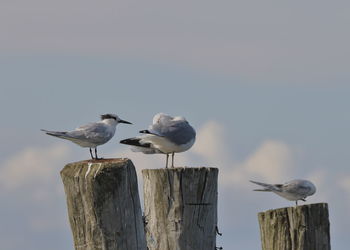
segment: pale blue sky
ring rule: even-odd
[[[73,249],[66,213],[65,201],[58,171],[68,162],[88,158],[88,151],[72,144],[43,135],[39,129],[69,129],[98,119],[99,114],[113,112],[134,123],[133,127],[120,125],[114,138],[99,149],[101,155],[116,157],[129,156],[136,164],[144,162],[144,166],[136,165],[137,169],[162,166],[163,158],[129,153],[118,141],[148,126],[154,114],[160,112],[185,116],[199,132],[196,147],[179,157],[178,164],[215,166],[220,169],[219,222],[224,235],[218,242],[226,249],[258,249],[260,245],[256,212],[293,204],[272,195],[252,193],[249,178],[264,181],[285,181],[289,178],[308,178],[317,184],[318,190],[309,202],[325,201],[330,203],[332,248],[346,250],[350,242],[348,238],[350,200],[343,199],[350,196],[350,178],[349,163],[350,91],[349,54],[350,35],[348,31],[350,3],[346,1],[311,1],[305,2],[257,1],[179,1],[175,4],[161,1],[139,2],[51,1],[35,0],[30,2],[14,0],[0,2],[0,112],[2,117],[0,127],[1,148],[0,153],[0,188],[1,208],[0,241],[5,250],[52,250]]]

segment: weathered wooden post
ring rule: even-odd
[[[162,169],[148,169],[142,171],[144,182],[144,197],[146,232],[147,245],[149,250],[214,250],[216,243],[217,209],[217,190],[218,168],[203,168],[184,168]]]
[[[328,205],[325,203],[316,203],[318,204],[301,205],[303,206],[282,208],[259,213],[258,216],[263,250],[330,250],[330,227],[328,215]]]
[[[100,160],[91,160],[72,163],[65,166],[61,173],[67,199],[68,212],[76,250],[146,250],[146,245],[137,182],[137,177],[133,163],[127,159],[104,159]]]

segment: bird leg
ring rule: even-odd
[[[168,162],[169,154],[166,154],[166,168],[168,168]]]
[[[173,151],[172,156],[172,168],[174,168],[174,155],[175,153]]]
[[[296,200],[296,208],[298,205],[298,200]]]
[[[95,147],[95,159],[98,160],[103,158],[98,158],[97,153],[97,147]]]
[[[94,159],[92,152],[92,150],[93,149],[89,148],[90,154],[92,159]]]

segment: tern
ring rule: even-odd
[[[152,124],[147,130],[143,130],[139,131],[144,135],[126,139],[120,141],[120,143],[129,145],[133,146],[132,149],[135,152],[141,152],[147,154],[155,154],[157,153],[166,154],[166,168],[168,168],[168,163],[169,155],[172,155],[172,166],[174,169],[174,154],[186,151],[191,148],[195,141],[196,133],[194,129],[188,122],[184,117],[177,116],[175,117],[170,116],[163,113],[159,113],[154,116]]]
[[[97,146],[104,144],[110,140],[114,136],[117,124],[122,123],[129,124],[133,124],[129,122],[121,119],[117,115],[113,114],[105,114],[101,116],[101,121],[96,122],[81,126],[72,131],[66,132],[50,131],[42,129],[46,134],[71,141],[76,144],[82,147],[88,147],[90,151],[91,159],[102,159],[97,157]],[[94,158],[92,151],[93,147],[95,151],[95,156]]]
[[[298,200],[306,201],[305,198],[312,195],[316,192],[316,188],[314,184],[311,182],[307,180],[296,179],[285,183],[283,184],[269,184],[253,181],[249,181],[255,184],[259,185],[263,187],[263,189],[256,189],[253,191],[261,191],[272,192],[288,200],[296,202],[296,206],[298,206]]]

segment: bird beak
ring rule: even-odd
[[[119,120],[118,123],[132,124],[133,123],[123,120]]]

